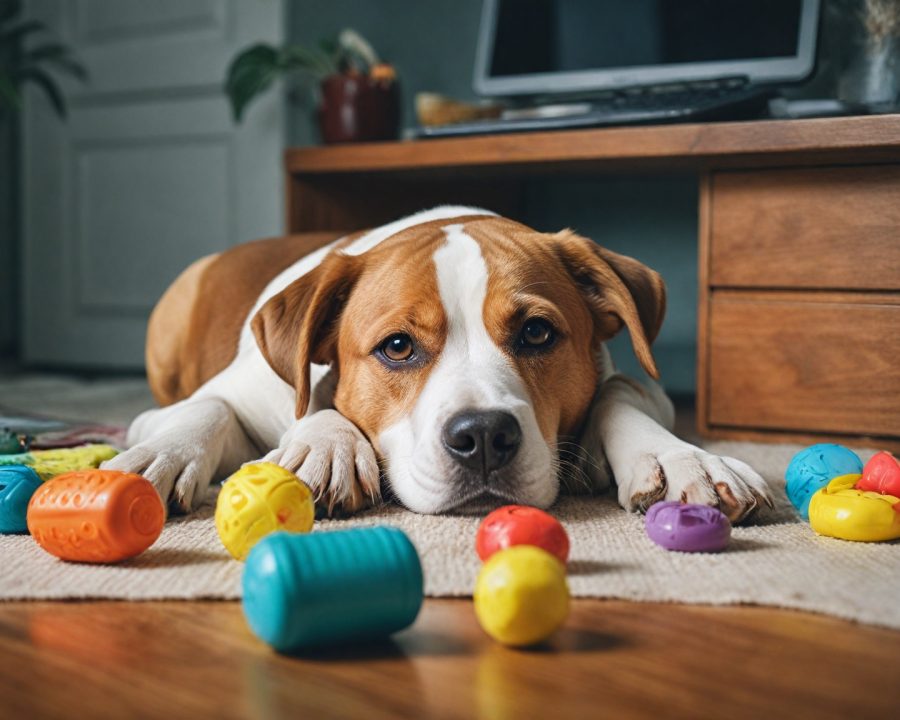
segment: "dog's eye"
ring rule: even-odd
[[[404,362],[410,360],[414,353],[414,348],[412,340],[408,334],[398,333],[388,337],[380,346],[380,350],[384,357],[393,362]]]
[[[553,327],[545,320],[538,318],[533,318],[526,321],[521,331],[519,344],[521,348],[528,349],[537,349],[549,347],[553,342],[555,338],[555,333]]]

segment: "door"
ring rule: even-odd
[[[282,0],[35,0],[26,4],[27,15],[45,20],[74,50],[90,72],[89,84],[65,83],[69,112],[67,121],[59,121],[42,95],[32,92],[27,96],[23,117],[23,359],[30,364],[94,368],[141,369],[146,322],[153,305],[176,275],[197,257],[252,239],[282,231],[283,199],[280,156],[283,143],[281,93],[271,92],[247,113],[241,126],[234,125],[222,88],[229,61],[242,46],[258,41],[280,42],[283,28]]]

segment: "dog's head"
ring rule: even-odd
[[[393,494],[411,510],[438,513],[482,496],[547,508],[559,493],[557,439],[574,434],[583,420],[598,382],[597,355],[601,344],[626,326],[638,359],[649,374],[658,375],[650,349],[664,316],[665,290],[659,275],[633,259],[612,253],[569,231],[546,235],[504,218],[484,216],[427,222],[399,232],[364,254],[355,255],[333,250],[319,266],[267,302],[253,320],[253,329],[264,356],[278,375],[297,389],[297,418],[306,413],[310,396],[310,363],[331,364],[338,376],[334,406],[367,435],[383,462]]]

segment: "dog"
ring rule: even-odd
[[[303,235],[256,241],[198,260],[179,276],[154,309],[149,322],[146,355],[149,384],[161,407],[141,414],[128,429],[128,448],[103,467],[145,474],[173,511],[192,512],[205,500],[209,483],[260,457],[296,472],[314,491],[318,508],[327,513],[351,513],[380,501],[383,489],[408,509],[421,513],[443,513],[479,503],[551,506],[563,486],[574,491],[603,492],[614,480],[622,507],[640,511],[663,499],[717,506],[735,523],[749,517],[764,503],[772,504],[765,481],[750,467],[735,458],[714,456],[673,436],[674,408],[658,383],[643,384],[616,372],[604,343],[625,327],[640,365],[655,381],[659,376],[651,350],[665,313],[665,287],[660,275],[635,260],[612,252],[568,230],[548,235],[482,209],[444,205],[313,249]]]

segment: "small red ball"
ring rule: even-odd
[[[569,551],[569,540],[565,530],[558,520],[542,510],[528,506],[510,505],[496,509],[486,516],[479,527],[476,538],[476,550],[481,560],[485,561],[496,552],[517,545],[529,545],[538,547],[553,555],[563,564],[567,562]]]
[[[860,480],[856,484],[856,489],[900,497],[900,461],[885,450],[874,455],[864,466]]]

